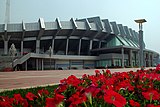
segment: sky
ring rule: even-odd
[[[9,0],[11,1],[10,14],[10,23],[21,23],[22,21],[27,22],[37,22],[40,17],[44,18],[44,20],[48,22],[50,21],[54,21],[58,17],[60,20],[65,21],[69,21],[71,18],[78,19],[91,17],[100,16],[101,19],[109,19],[109,21],[116,21],[117,24],[123,24],[123,25],[133,29],[133,30],[138,31],[138,24],[133,21],[136,19],[145,19],[148,21],[147,22],[143,24],[144,37],[144,41],[147,49],[155,51],[159,53],[160,53],[160,22],[160,13],[159,15],[160,8],[159,3],[160,5],[160,0]],[[5,9],[5,4],[6,0],[0,0],[0,24],[4,23]]]

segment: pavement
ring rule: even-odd
[[[69,77],[67,76],[74,75],[78,77],[78,78],[82,77],[83,73],[84,74],[92,75],[95,74],[95,69],[84,69],[82,70],[53,70],[35,71],[25,71],[7,72],[0,72],[0,91],[8,90],[19,89],[29,88],[33,87],[42,86],[52,85],[59,84],[59,81],[63,79]],[[119,72],[120,72],[135,71],[139,70],[141,68],[122,68],[120,69],[108,69],[112,72],[110,73]],[[153,68],[155,67],[150,67],[148,68],[144,68],[147,69]],[[98,69],[101,71],[102,71],[102,69]]]

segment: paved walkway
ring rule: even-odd
[[[58,84],[61,79],[66,78],[71,75],[76,75],[74,76],[80,77],[84,74],[86,74],[93,75],[95,70],[93,69],[86,69],[82,70],[54,70],[36,71],[25,71],[7,72],[0,72],[0,91],[7,90],[9,90],[21,88],[26,88],[40,86],[44,86],[54,84]],[[136,71],[140,68],[123,68],[121,69],[110,69],[112,73],[115,72],[124,72],[129,71],[131,70]],[[148,68],[147,68],[145,69],[150,69]],[[102,71],[101,69],[100,71]]]

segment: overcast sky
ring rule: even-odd
[[[143,24],[144,38],[144,40],[146,44],[146,48],[157,52],[160,53],[160,4],[160,0],[9,0],[11,1],[10,22],[13,23],[22,22],[22,20],[25,22],[37,22],[40,17],[44,18],[45,21],[55,21],[56,18],[59,17],[59,19],[64,21],[68,21],[73,17],[74,19],[79,18],[85,18],[99,16],[103,19],[109,19],[109,21],[115,21],[119,24],[122,24],[131,28],[137,31],[138,31],[138,25],[133,21],[136,19],[145,18],[148,22]],[[0,0],[0,23],[4,23],[5,9],[5,4],[6,0]]]

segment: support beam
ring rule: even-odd
[[[99,48],[101,48],[102,41],[99,41]]]
[[[41,63],[42,67],[41,65],[42,70],[44,70],[44,62],[42,58]]]
[[[3,34],[2,36],[4,43],[4,54],[6,54],[7,56],[8,52],[8,43],[11,36],[6,34],[8,33],[6,31],[4,36]]]
[[[36,59],[36,69],[38,72],[39,69],[39,65],[38,67],[39,63],[39,61],[40,60]]]
[[[55,39],[53,37],[52,42],[52,49],[54,55],[54,47]]]
[[[21,41],[21,56],[23,56],[23,41]]]
[[[22,42],[24,39],[26,29],[24,21],[22,21],[22,31],[23,29],[22,36]]]
[[[124,48],[121,48],[122,61],[122,68],[124,68]]]
[[[42,18],[40,18],[38,22],[39,22],[40,28],[39,35],[38,33],[37,39],[40,40],[40,39],[43,34],[45,30],[45,29],[44,19]]]
[[[40,40],[36,40],[36,53],[39,54],[40,50]]]
[[[81,51],[81,43],[82,39],[79,39],[79,46],[78,55],[80,55]]]
[[[28,70],[27,65],[28,65],[26,60],[25,65],[25,71],[27,71]]]
[[[4,54],[7,55],[8,53],[8,41],[4,41]]]
[[[68,50],[69,38],[67,38],[66,47],[66,56],[68,54]]]
[[[133,67],[132,58],[132,54],[133,56],[132,51],[130,48],[129,53],[129,63],[131,67]]]

